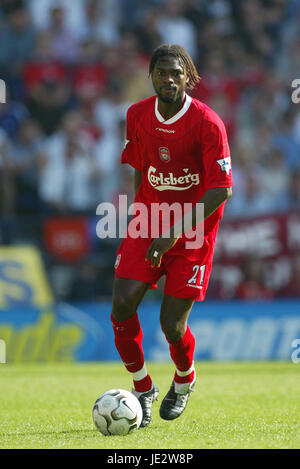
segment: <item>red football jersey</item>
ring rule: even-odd
[[[184,105],[172,118],[165,120],[158,110],[158,100],[156,95],[136,103],[129,108],[127,114],[127,142],[122,154],[122,163],[127,163],[142,172],[142,181],[135,198],[135,202],[144,202],[149,208],[151,203],[159,203],[166,202],[170,204],[178,202],[182,205],[188,202],[194,205],[199,201],[208,188],[227,187],[233,186],[230,153],[225,127],[219,116],[205,104],[193,98],[186,94]],[[210,233],[223,215],[224,203],[204,221],[204,235]]]

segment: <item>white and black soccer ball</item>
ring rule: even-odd
[[[104,435],[126,435],[140,426],[142,419],[142,409],[138,400],[131,392],[121,389],[112,389],[102,394],[96,401],[93,407],[92,414],[95,425],[100,432]]]

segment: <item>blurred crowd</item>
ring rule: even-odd
[[[28,237],[39,241],[39,223],[47,216],[72,214],[95,215],[96,206],[103,201],[114,201],[120,192],[133,198],[133,180],[131,168],[120,165],[120,155],[124,144],[126,109],[133,103],[154,93],[148,75],[148,62],[153,49],[161,43],[178,43],[185,47],[193,58],[202,79],[191,94],[213,108],[225,122],[230,142],[236,196],[227,203],[225,218],[241,218],[300,209],[300,104],[292,102],[292,81],[300,77],[300,0],[149,0],[145,2],[133,0],[0,0],[0,78],[6,82],[6,103],[0,103],[0,199],[2,244],[20,242]],[[78,268],[77,282],[85,284],[80,275],[100,280],[102,274],[93,275],[94,265],[87,263],[87,268]]]

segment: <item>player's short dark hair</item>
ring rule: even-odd
[[[172,56],[179,60],[181,64],[184,68],[189,79],[187,86],[187,88],[192,89],[201,79],[197,71],[193,61],[189,54],[182,46],[175,44],[162,44],[154,50],[150,59],[149,70],[149,76],[151,75],[154,69],[156,62],[163,57],[168,56]]]

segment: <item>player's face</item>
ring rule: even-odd
[[[179,60],[171,56],[167,56],[158,60],[156,63],[152,73],[152,81],[154,89],[160,100],[166,103],[173,103],[182,100],[187,84],[187,75]]]

